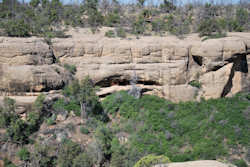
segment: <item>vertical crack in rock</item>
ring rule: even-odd
[[[232,62],[233,62],[233,66],[230,73],[228,81],[225,86],[221,95],[221,97],[225,97],[231,90],[233,86],[233,80],[235,73],[235,72],[248,73],[248,66],[246,56],[246,54],[241,54],[243,55],[236,55],[231,59],[227,61]]]
[[[45,43],[49,46],[49,50],[51,53],[52,60],[52,64],[53,64],[57,63],[57,59],[54,53],[53,47],[53,43],[49,41],[44,40]]]
[[[234,63],[231,70],[228,81],[227,82],[225,86],[224,87],[223,91],[221,95],[221,97],[225,97],[231,90],[233,86],[233,82],[232,84],[233,80],[233,78],[235,74],[235,63]]]
[[[190,60],[191,55],[192,57],[191,52],[191,47],[192,46],[188,47],[188,51],[187,60],[186,71],[188,71],[189,70]]]

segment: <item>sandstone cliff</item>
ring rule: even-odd
[[[227,38],[213,39],[203,41],[195,34],[191,35],[186,38],[181,40],[172,36],[164,37],[143,37],[140,39],[121,39],[117,38],[111,39],[96,35],[89,36],[80,32],[73,34],[72,38],[60,39],[53,39],[51,47],[39,38],[12,38],[0,37],[0,91],[6,93],[10,93],[40,92],[60,89],[72,79],[72,75],[61,66],[66,63],[74,65],[78,68],[75,77],[82,80],[85,76],[89,75],[101,89],[99,95],[104,96],[116,90],[124,90],[129,89],[129,82],[134,72],[138,77],[138,84],[143,88],[144,92],[161,96],[174,101],[179,101],[198,100],[202,97],[208,99],[229,96],[241,91],[246,91],[250,90],[250,76],[249,72],[250,64],[250,33],[235,33],[229,34]],[[198,86],[190,84],[191,81],[196,82]]]

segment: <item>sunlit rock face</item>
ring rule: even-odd
[[[63,39],[53,39],[50,46],[39,38],[8,38],[4,37],[0,38],[0,88],[1,92],[41,92],[60,89],[71,80],[73,76],[67,70],[63,68],[63,64],[68,64],[76,66],[77,71],[74,77],[80,80],[89,75],[97,85],[101,87],[100,96],[104,96],[118,90],[128,90],[130,87],[130,80],[135,74],[137,77],[137,83],[142,89],[144,93],[157,95],[176,102],[181,101],[198,100],[203,97],[205,99],[231,96],[241,91],[250,90],[250,77],[249,73],[250,63],[250,33],[236,33],[228,37],[203,41],[195,34],[191,35],[184,39],[179,39],[173,36],[161,37],[143,37],[140,39],[122,39],[116,38],[112,39],[103,37],[81,35]]]

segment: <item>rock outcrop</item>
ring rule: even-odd
[[[182,162],[174,163],[158,165],[154,166],[155,167],[235,167],[234,165],[230,164],[225,164],[217,161],[211,160],[202,160],[200,161],[196,161]]]
[[[49,45],[45,43],[42,39],[36,38],[5,38],[1,37],[0,40],[0,90],[2,94],[7,95],[12,93],[14,94],[20,92],[39,92],[60,89],[72,79],[72,77],[70,73],[62,67],[56,64],[55,63],[55,58],[53,54],[52,50]]]
[[[113,92],[116,86],[121,90],[126,90],[130,83],[131,77],[136,74],[138,78],[137,83],[145,88],[145,92],[161,96],[176,102],[180,101],[199,100],[202,96],[206,99],[230,96],[238,92],[243,91],[250,90],[250,77],[249,73],[250,63],[250,33],[234,33],[225,38],[213,39],[202,41],[197,35],[191,35],[183,40],[178,39],[172,36],[164,37],[143,37],[140,39],[111,39],[96,35],[90,36],[79,34],[71,38],[63,39],[54,39],[51,46],[47,45],[42,39],[36,38],[0,38],[0,90],[3,92],[39,92],[60,89],[72,79],[71,74],[57,63],[74,65],[78,68],[75,77],[80,80],[89,75],[101,89],[100,95],[104,95]],[[197,85],[192,85],[190,81],[195,81]]]

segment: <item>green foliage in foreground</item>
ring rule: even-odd
[[[0,109],[0,128],[6,128],[7,131],[6,136],[13,142],[19,144],[25,144],[29,142],[29,136],[33,133],[39,129],[41,121],[40,113],[35,111],[28,113],[26,121],[22,120],[19,115],[15,112],[15,102],[14,100],[9,98],[5,98],[4,101],[4,107]]]
[[[127,94],[127,92],[118,92],[107,97],[102,103],[105,111],[111,113],[115,117],[116,113],[121,116],[120,123],[113,126],[114,131],[120,131],[127,132],[130,136],[128,143],[135,151],[139,153],[161,155],[165,155],[173,161],[183,161],[203,159],[216,159],[227,156],[230,148],[239,149],[236,145],[249,146],[250,144],[250,134],[249,132],[250,126],[249,122],[250,118],[249,110],[250,102],[247,98],[250,94],[239,94],[232,98],[211,99],[207,101],[203,100],[200,102],[188,102],[176,104],[167,101],[158,97],[146,95],[139,99],[135,99]]]
[[[65,111],[69,111],[67,112],[73,111],[78,116],[82,116],[86,118],[90,117],[94,117],[99,120],[104,121],[108,121],[108,117],[103,111],[103,109],[100,102],[99,101],[99,97],[96,95],[97,87],[95,87],[92,81],[88,76],[84,80],[80,81],[76,80],[74,81],[63,89],[63,94],[66,98],[57,100],[53,106],[53,109],[58,113]]]
[[[234,160],[233,163],[235,165],[238,167],[247,167],[248,166],[244,160],[242,159],[238,160]]]
[[[8,159],[4,159],[4,163],[5,167],[16,167],[16,165],[15,165],[10,161]]]
[[[17,155],[20,159],[20,160],[24,161],[28,161],[30,158],[30,152],[25,148],[20,149],[17,153]]]
[[[167,158],[169,157],[163,156],[157,156],[153,155],[150,155],[146,156],[141,159],[136,163],[134,167],[152,167],[154,165],[161,164],[165,164],[170,162],[171,161]]]

